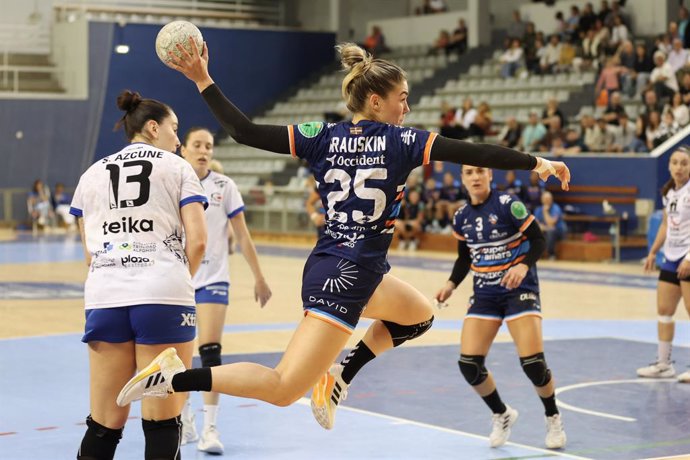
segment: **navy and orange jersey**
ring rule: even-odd
[[[467,243],[471,258],[471,269],[474,274],[474,296],[492,296],[505,294],[510,292],[499,283],[509,268],[522,262],[530,247],[530,243],[522,233],[534,220],[534,216],[529,213],[524,204],[513,195],[492,191],[486,201],[478,205],[467,205],[457,211],[453,219],[453,233],[456,238]],[[530,268],[518,290],[539,293],[536,265]]]
[[[408,175],[415,168],[429,163],[430,151],[437,134],[421,130],[366,120],[361,120],[356,125],[349,121],[329,124],[314,122],[288,126],[291,155],[307,161],[318,185],[318,190],[326,212],[326,230],[314,249],[314,253],[325,253],[342,257],[379,273],[385,273],[391,268],[385,258],[393,236],[395,219],[398,217]]]

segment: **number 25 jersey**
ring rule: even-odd
[[[81,177],[74,195],[70,212],[83,219],[86,246],[92,258],[85,286],[85,309],[104,308],[146,304],[194,305],[194,291],[183,244],[183,230],[180,212],[181,206],[194,202],[208,203],[199,180],[191,166],[181,157],[146,144],[136,143],[93,164]]]
[[[423,164],[428,164],[430,152],[436,133],[366,120],[361,120],[356,125],[351,122],[327,124],[316,122],[288,126],[290,149],[293,156],[301,158],[308,162],[317,183],[317,189],[326,212],[326,228],[313,253],[325,253],[338,256],[364,266],[378,273],[386,273],[390,268],[385,258],[392,239],[395,220],[398,216],[407,178],[413,169]]]

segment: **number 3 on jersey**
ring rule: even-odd
[[[380,189],[366,186],[365,181],[369,179],[384,180],[387,178],[387,170],[383,168],[374,168],[357,170],[354,178],[354,184],[352,184],[352,178],[345,170],[334,168],[326,172],[323,179],[327,183],[335,183],[336,181],[340,183],[341,190],[333,191],[327,194],[327,215],[329,220],[335,220],[342,223],[348,223],[348,217],[346,213],[334,211],[337,203],[346,201],[349,197],[351,188],[356,196],[364,200],[374,200],[374,211],[372,215],[365,215],[362,211],[356,210],[352,210],[352,220],[357,223],[361,224],[374,221],[380,218],[385,208],[386,202],[386,194]]]
[[[142,160],[123,162],[122,169],[127,169],[133,167],[142,167],[138,173],[126,176],[126,183],[130,183],[135,182],[139,184],[139,195],[135,198],[124,199],[118,202],[120,187],[120,167],[116,164],[108,164],[106,167],[110,174],[110,209],[137,207],[142,205],[148,202],[150,190],[150,176],[152,172],[152,162]]]

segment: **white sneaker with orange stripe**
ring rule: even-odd
[[[313,415],[319,424],[324,428],[328,430],[333,429],[335,418],[335,413],[339,403],[346,399],[348,386],[342,379],[343,366],[340,364],[333,364],[329,370],[314,386],[311,397],[311,406]]]

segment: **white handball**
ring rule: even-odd
[[[169,51],[172,51],[176,56],[180,57],[180,52],[176,46],[179,42],[187,52],[192,53],[191,45],[189,43],[189,37],[193,37],[200,54],[203,50],[203,38],[199,29],[193,23],[186,21],[174,21],[165,25],[158,33],[155,43],[156,52],[160,60],[165,64],[170,66],[170,60]]]

